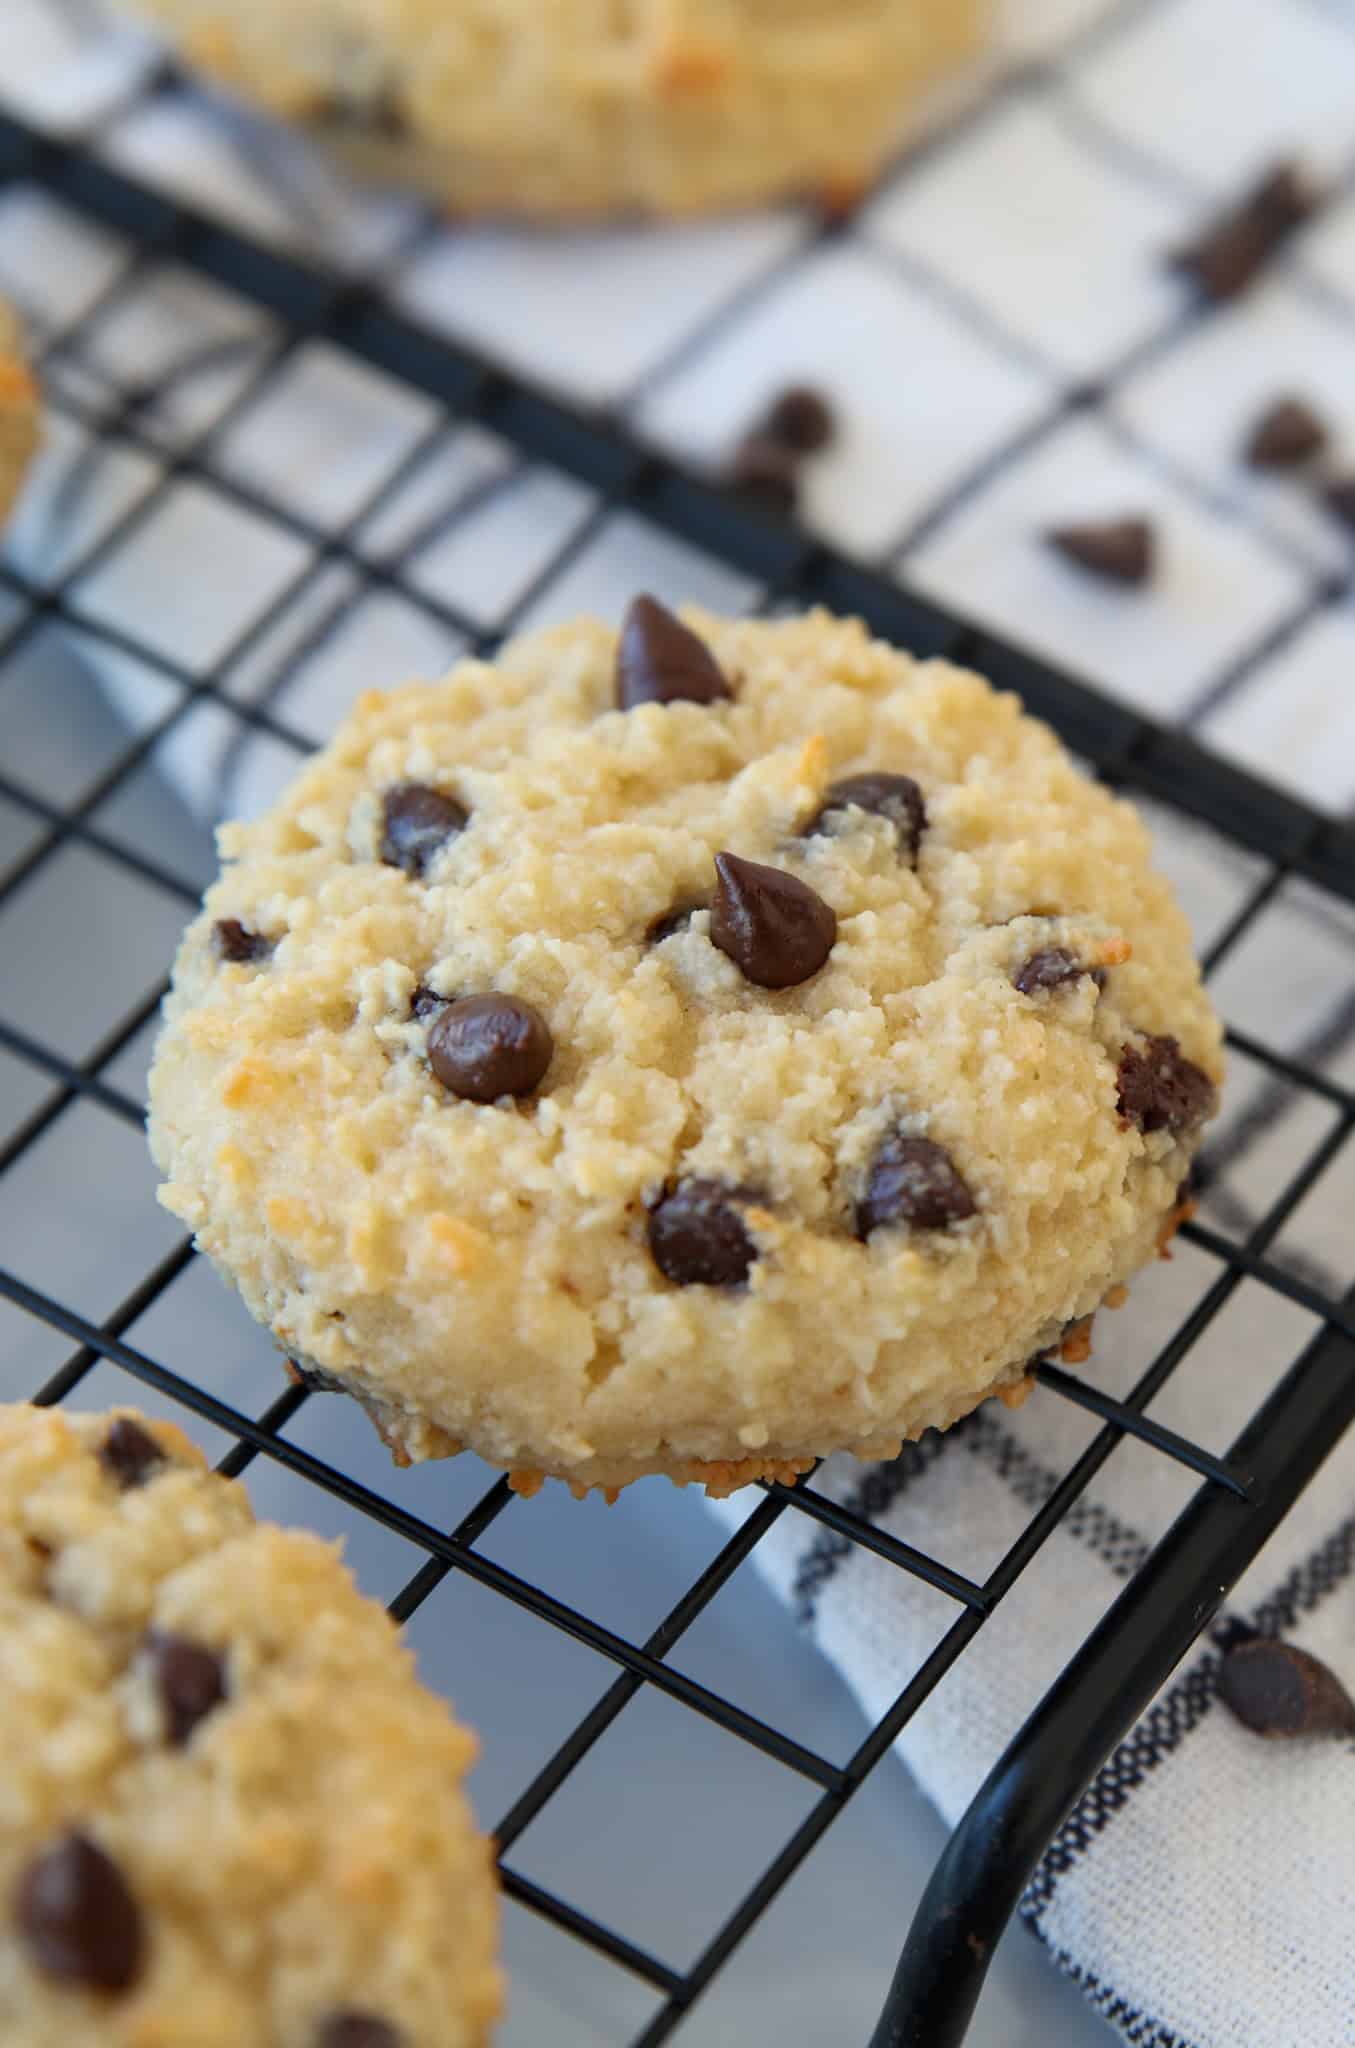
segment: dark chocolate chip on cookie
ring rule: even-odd
[[[666,1277],[680,1285],[702,1284],[732,1288],[745,1282],[758,1252],[747,1227],[740,1206],[755,1198],[747,1189],[732,1189],[710,1179],[696,1177],[681,1180],[661,1197],[649,1214],[648,1237],[652,1258]]]

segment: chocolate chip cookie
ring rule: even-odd
[[[358,1593],[330,1547],[313,1537],[254,1522],[243,1488],[213,1475],[178,1429],[125,1411],[103,1416],[0,1407],[0,1586],[6,1810],[0,1841],[0,2030],[7,2048],[480,2048],[500,2007],[495,1894],[487,1845],[475,1832],[461,1786],[475,1744],[419,1683],[386,1615]]]
[[[898,138],[909,111],[937,77],[980,45],[989,12],[989,0],[744,0],[427,0],[187,0],[130,0],[170,32],[190,60],[222,84],[305,126],[365,170],[418,184],[450,210],[574,216],[634,209],[675,215],[758,201],[782,192],[817,192],[837,206],[858,196]]]
[[[1133,809],[1078,773],[1050,732],[971,673],[910,659],[825,613],[773,623],[676,616],[640,597],[619,632],[589,620],[520,640],[493,665],[467,661],[443,681],[369,696],[268,818],[223,833],[226,867],[182,945],[153,1074],[151,1136],[167,1206],[184,1220],[303,1375],[358,1395],[402,1460],[475,1450],[531,1488],[542,1473],[610,1489],[651,1471],[725,1488],[845,1448],[875,1458],[1006,1388],[1155,1252],[1215,1101],[1221,1041],[1179,912]]]
[[[0,300],[0,524],[7,518],[38,444],[40,412],[37,385],[26,363],[20,325],[12,309]]]

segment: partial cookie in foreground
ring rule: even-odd
[[[502,211],[564,217],[632,210],[682,215],[796,191],[842,205],[859,196],[893,147],[920,95],[982,41],[990,0],[799,0],[792,6],[745,0],[478,0],[196,0],[134,0],[176,38],[189,60],[227,87],[308,128],[370,172],[420,184],[439,204],[458,212]]]
[[[17,496],[39,440],[40,408],[38,386],[26,362],[20,324],[12,309],[0,299],[0,525],[5,521]]]
[[[1172,1218],[1221,1074],[1219,1026],[1201,986],[1186,926],[1134,810],[1079,774],[1051,733],[972,674],[911,659],[824,613],[776,623],[675,617],[640,599],[622,636],[589,620],[530,637],[439,682],[370,695],[266,819],[222,832],[225,870],[181,948],[152,1077],[151,1141],[171,1207],[305,1373],[358,1394],[401,1459],[472,1449],[533,1485],[540,1473],[610,1489],[651,1471],[726,1488],[842,1448],[872,1458],[1022,1382],[1026,1364],[1153,1256]]]
[[[0,2036],[8,2048],[481,2048],[500,2006],[495,1892],[487,1844],[475,1833],[461,1784],[475,1743],[419,1683],[384,1611],[359,1595],[331,1548],[312,1536],[255,1523],[243,1488],[215,1476],[177,1428],[124,1411],[101,1416],[0,1407],[0,1587],[5,1819],[0,1835]]]

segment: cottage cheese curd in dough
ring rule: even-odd
[[[631,209],[681,214],[815,189],[837,204],[857,197],[894,144],[912,104],[942,73],[981,44],[989,0],[286,0],[136,0],[207,74],[287,118],[300,119],[367,169],[418,183],[450,209],[568,216]]]
[[[487,1843],[475,1833],[461,1784],[475,1744],[417,1679],[384,1611],[358,1593],[331,1548],[314,1537],[254,1521],[243,1488],[214,1475],[177,1428],[124,1411],[98,1416],[11,1406],[0,1409],[0,1649],[5,1760],[0,1856],[0,2034],[7,2048],[483,2048],[500,2005],[495,1891]]]
[[[611,1488],[654,1471],[725,1487],[844,1448],[875,1458],[1021,1381],[1026,1365],[1151,1257],[1173,1214],[1221,1073],[1219,1026],[1201,987],[1186,926],[1134,810],[1077,771],[1051,733],[971,673],[913,660],[823,612],[785,622],[678,620],[644,598],[621,636],[591,620],[538,634],[436,682],[370,694],[267,818],[223,830],[224,871],[182,944],[152,1079],[151,1145],[167,1179],[162,1195],[301,1369],[357,1393],[400,1458],[474,1450],[513,1472]]]

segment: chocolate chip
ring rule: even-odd
[[[807,981],[825,965],[837,938],[837,914],[812,888],[782,870],[752,862],[728,852],[716,854],[717,885],[711,909],[711,939],[749,981],[763,988],[782,989]]]
[[[773,401],[755,432],[800,456],[817,453],[828,445],[835,436],[837,423],[832,405],[822,393],[809,386],[793,386],[786,389]]]
[[[971,1192],[946,1151],[933,1141],[895,1131],[884,1137],[873,1158],[856,1211],[857,1234],[863,1241],[881,1227],[902,1223],[923,1229],[941,1229],[975,1215],[976,1208]]]
[[[1277,164],[1238,203],[1214,219],[1194,241],[1170,253],[1169,264],[1190,279],[1205,296],[1218,302],[1241,293],[1294,231],[1314,212],[1320,200],[1292,163]]]
[[[1127,586],[1141,586],[1149,580],[1155,564],[1156,537],[1154,528],[1147,519],[1132,517],[1109,522],[1076,524],[1049,530],[1045,537],[1049,545],[1074,564],[1103,579]]]
[[[142,1486],[166,1459],[166,1453],[149,1433],[135,1421],[126,1417],[119,1417],[113,1423],[99,1453],[100,1461],[116,1480],[124,1492]]]
[[[217,1654],[183,1637],[152,1629],[144,1640],[164,1716],[171,1748],[184,1747],[198,1724],[227,1698],[224,1663]]]
[[[73,1832],[28,1865],[20,1877],[14,1906],[17,1929],[34,1965],[51,1977],[109,1992],[126,1992],[139,1976],[144,1953],[144,1936],[140,1911],[118,1867],[105,1852],[80,1832]]]
[[[427,1041],[430,1066],[440,1082],[458,1097],[489,1104],[505,1095],[526,1096],[543,1080],[554,1052],[553,1038],[544,1019],[532,1005],[508,994],[489,994],[463,998],[446,1006],[430,1028]]]
[[[747,1230],[738,1203],[757,1198],[749,1189],[730,1188],[708,1178],[683,1179],[666,1192],[649,1214],[648,1237],[652,1257],[662,1273],[678,1285],[702,1284],[731,1287],[745,1282],[758,1250]]]
[[[653,597],[643,594],[634,600],[626,615],[618,646],[616,672],[616,702],[625,711],[647,703],[695,702],[708,704],[729,699],[733,695],[721,670],[705,643]]]
[[[765,435],[754,434],[745,438],[736,450],[730,471],[730,481],[742,494],[784,518],[792,517],[797,507],[799,495],[798,458],[786,445]]]
[[[254,964],[270,958],[276,942],[250,929],[236,919],[218,920],[213,927],[212,938],[213,950],[218,958],[225,962],[240,964]]]
[[[677,906],[653,920],[647,928],[645,936],[648,945],[657,946],[668,938],[688,929],[692,917],[697,910],[705,907],[703,903],[694,902]]]
[[[419,985],[414,991],[410,999],[409,1015],[412,1020],[421,1020],[435,1015],[455,998],[442,995],[424,985]]]
[[[1118,1070],[1118,1109],[1121,1117],[1144,1132],[1185,1130],[1202,1121],[1212,1108],[1216,1090],[1206,1074],[1182,1054],[1175,1036],[1146,1036],[1141,1046],[1127,1045],[1122,1052]]]
[[[466,827],[470,815],[463,806],[440,790],[415,782],[404,782],[387,789],[383,801],[383,832],[380,851],[382,863],[398,868],[413,879],[421,878],[440,850]]]
[[[1339,479],[1327,486],[1322,494],[1329,510],[1345,526],[1355,532],[1355,476]]]
[[[350,2009],[333,2015],[322,2028],[317,2048],[401,2048],[402,2037],[391,2024],[373,2015]]]
[[[826,830],[837,817],[849,823],[844,814],[853,808],[888,819],[895,827],[901,852],[915,865],[920,843],[928,822],[924,796],[916,782],[906,775],[878,772],[868,772],[840,780],[829,787],[818,813],[804,829],[806,837]]]
[[[1321,1735],[1355,1736],[1355,1702],[1332,1671],[1320,1660],[1296,1646],[1277,1639],[1257,1637],[1228,1648],[1219,1669],[1219,1694],[1227,1708],[1253,1733],[1273,1739]]]
[[[1099,969],[1089,968],[1066,948],[1054,947],[1035,951],[1011,977],[1013,986],[1022,994],[1033,995],[1038,992],[1056,990],[1085,976],[1104,988],[1105,974]]]
[[[1323,451],[1330,438],[1323,421],[1304,400],[1283,396],[1274,402],[1257,420],[1246,444],[1245,457],[1250,466],[1261,469],[1283,469],[1299,466]]]
[[[393,85],[382,84],[367,93],[336,93],[325,96],[311,108],[308,118],[323,127],[376,137],[391,142],[407,141],[410,133],[409,118],[403,103]]]

